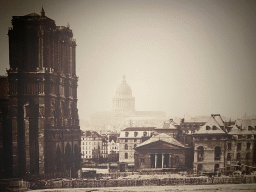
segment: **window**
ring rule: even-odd
[[[216,148],[215,146],[215,160],[220,160],[221,154],[221,147],[217,146]]]
[[[250,158],[250,153],[246,153],[246,160],[249,160]]]
[[[200,145],[197,149],[198,153],[197,158],[198,163],[199,161],[203,161],[204,157],[204,148],[201,146]]]
[[[134,148],[138,145],[134,144]]]
[[[134,132],[134,137],[137,137],[138,133],[139,132]]]
[[[128,150],[128,146],[129,145],[125,144],[125,150]]]
[[[231,161],[231,153],[228,153],[227,156],[227,161]]]
[[[179,157],[177,155],[174,160],[174,164],[178,165],[179,163]]]
[[[206,126],[206,130],[210,130],[211,129],[210,126]]]
[[[237,146],[237,151],[241,151],[241,143],[238,143]]]
[[[217,172],[219,168],[219,164],[215,164],[214,168],[214,172]]]
[[[240,161],[241,159],[241,154],[239,153],[237,153],[237,161]]]
[[[144,158],[141,158],[141,164],[144,164]]]
[[[146,137],[147,136],[147,132],[145,132],[147,131],[143,132],[143,136]]]
[[[217,130],[217,128],[214,124],[213,129],[213,130]]]
[[[134,139],[135,144],[137,141],[137,139]]]
[[[203,167],[203,165],[202,164],[198,164],[197,167],[197,172],[200,173],[202,171]]]
[[[251,146],[251,143],[247,143],[247,150],[250,150]]]
[[[130,132],[125,132],[125,137],[128,137],[129,133]]]
[[[125,153],[125,159],[128,159],[128,153]]]
[[[253,137],[251,135],[247,135],[247,139],[251,139]]]
[[[125,142],[128,142],[128,139],[125,139]]]
[[[238,139],[242,139],[242,135],[238,135]]]
[[[228,150],[231,150],[231,143],[228,143]]]

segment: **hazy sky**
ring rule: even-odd
[[[1,75],[5,74],[6,68],[9,68],[8,47],[8,29],[11,25],[12,16],[21,16],[33,12],[40,13],[42,4],[47,17],[55,20],[57,26],[63,26],[69,23],[77,43],[77,73],[79,77],[78,96],[78,107],[80,119],[88,119],[93,112],[111,110],[111,99],[118,84],[122,79],[122,75],[126,75],[127,83],[131,86],[135,100],[135,108],[139,111],[155,110],[166,111],[168,116],[183,116],[188,112],[191,116],[202,115],[208,115],[215,113],[230,117],[241,117],[245,112],[249,115],[256,115],[256,1],[196,0],[163,1],[159,0],[118,0],[98,1],[94,0],[88,1],[84,0],[78,1],[46,1],[26,0],[22,1],[0,0],[0,41]]]

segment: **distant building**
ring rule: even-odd
[[[231,130],[228,134],[232,136],[232,138],[227,141],[226,144],[226,149],[227,149],[225,158],[227,162],[226,161],[225,173],[230,174],[234,171],[239,170],[243,172],[248,174],[252,171],[255,170],[256,162],[256,131],[255,127],[253,128],[249,125],[243,126],[233,125]]]
[[[106,159],[107,157],[107,142],[105,137],[103,137],[100,135],[95,131],[84,131],[86,132],[82,132],[81,139],[81,153],[83,161],[88,160],[86,161],[91,161],[99,163],[103,161],[103,159]]]
[[[127,169],[127,166],[134,168],[134,156],[135,152],[134,148],[139,144],[142,143],[148,139],[153,135],[153,131],[155,127],[129,127],[124,129],[123,129],[120,134],[120,137],[118,138],[119,142],[119,156],[120,170],[123,171]]]
[[[125,75],[122,82],[117,86],[114,97],[112,99],[112,111],[105,111],[97,112],[91,115],[90,119],[91,123],[91,129],[101,130],[110,129],[118,132],[122,129],[129,126],[136,127],[149,127],[156,126],[163,122],[166,118],[166,113],[161,111],[135,111],[135,99],[132,95],[132,91],[130,86],[126,82]]]
[[[157,127],[153,130],[156,132],[160,134],[161,133],[165,133],[170,136],[176,139],[178,136],[178,124],[173,121],[173,119],[170,119],[164,122],[162,127]]]

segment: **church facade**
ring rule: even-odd
[[[55,21],[46,16],[42,7],[41,15],[33,13],[23,16],[13,16],[12,23],[13,27],[8,30],[9,42],[10,67],[8,71],[9,92],[10,128],[12,130],[11,141],[12,149],[12,169],[14,177],[23,177],[30,174],[34,175],[55,172],[63,172],[67,170],[77,171],[80,166],[80,130],[77,105],[77,83],[78,79],[76,75],[76,42],[73,38],[72,30],[68,27],[56,26]]]
[[[90,119],[91,127],[92,129],[101,130],[110,129],[118,132],[123,129],[127,127],[152,127],[160,125],[166,120],[166,113],[162,111],[135,111],[135,99],[132,95],[132,91],[131,87],[127,84],[125,75],[123,76],[123,80],[117,87],[115,91],[114,96],[112,99],[112,111],[103,111],[97,112],[91,115]]]

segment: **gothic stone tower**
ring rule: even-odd
[[[53,172],[61,172],[67,170],[77,170],[80,165],[80,131],[77,106],[77,83],[75,54],[76,46],[72,31],[69,27],[56,26],[55,21],[45,16],[45,13],[42,7],[41,15],[33,13],[23,16],[13,16],[12,23],[13,27],[9,29],[9,56],[10,68],[8,71],[9,88],[10,110],[10,114],[12,129],[13,176],[18,177],[22,177],[28,174],[41,174]]]

